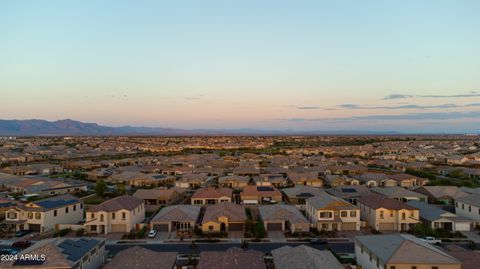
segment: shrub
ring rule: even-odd
[[[65,228],[67,229],[62,229],[56,232],[55,232],[54,236],[57,237],[62,237],[69,233],[70,231],[71,233],[71,229],[69,228]]]

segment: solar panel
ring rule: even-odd
[[[37,260],[19,259],[12,264],[15,266],[36,266],[41,265],[46,261],[38,259]]]
[[[58,247],[63,249],[62,253],[66,254],[67,255],[67,259],[75,262],[81,258],[87,253],[95,246],[97,245],[99,241],[94,239],[87,239],[83,238],[78,240],[74,240],[68,239],[59,244]]]
[[[342,190],[341,188],[342,192],[347,193],[354,193],[357,191],[355,189],[351,188],[342,188]]]
[[[61,207],[62,206],[72,204],[78,202],[78,200],[76,199],[70,199],[68,200],[47,200],[36,202],[36,204],[43,207],[48,209],[53,208]]]
[[[314,197],[314,195],[310,193],[301,193],[296,196],[298,197]]]
[[[271,187],[265,186],[261,186],[257,187],[257,190],[260,191],[271,191],[275,190]]]

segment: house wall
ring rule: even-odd
[[[119,224],[125,224],[126,228],[125,232],[130,232],[133,228],[134,230],[137,223],[141,223],[145,217],[145,207],[143,203],[136,208],[131,211],[124,209],[113,212],[108,212],[102,211],[96,212],[86,212],[86,226],[98,225],[97,226],[97,234],[100,230],[98,226],[105,225],[105,233],[108,233],[112,231],[112,225]],[[125,219],[122,218],[122,213],[125,213]],[[101,221],[101,214],[104,218],[104,222]],[[115,213],[115,219],[113,219],[112,213]],[[87,228],[87,232],[91,232],[88,226]],[[92,218],[92,213],[94,214]]]
[[[455,210],[457,215],[460,216],[471,219],[471,220],[475,221],[476,224],[480,223],[480,208],[472,205],[465,204],[461,202],[457,201],[455,204]]]

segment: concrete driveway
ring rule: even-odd
[[[268,234],[269,239],[270,237],[271,242],[286,242],[286,238],[283,231],[269,231]]]

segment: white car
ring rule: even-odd
[[[443,242],[439,239],[436,239],[433,237],[428,236],[426,237],[421,238],[421,240],[427,243],[434,244],[440,244]]]
[[[156,230],[150,230],[148,234],[149,239],[150,238],[154,238],[156,236],[157,232]]]

